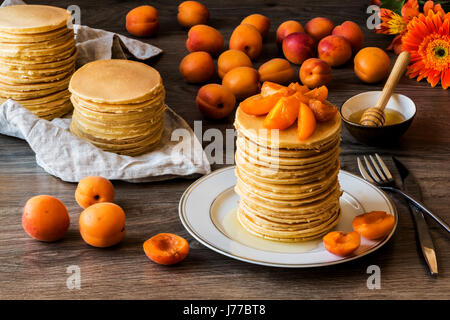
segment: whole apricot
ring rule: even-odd
[[[237,100],[242,100],[257,93],[260,88],[259,77],[259,73],[255,69],[248,67],[238,67],[233,69],[226,74],[222,80],[222,85],[226,87],[231,90],[235,96]]]
[[[279,48],[281,49],[282,43],[285,38],[290,34],[298,32],[305,32],[304,28],[303,27],[299,22],[293,20],[290,20],[283,22],[278,28],[276,32],[276,42]]]
[[[105,202],[113,202],[115,194],[113,185],[109,180],[103,177],[97,176],[89,176],[80,180],[77,186],[75,193],[75,198],[78,204],[84,209],[96,203]]]
[[[196,51],[198,52],[193,52],[184,57],[181,62],[179,68],[180,72],[188,83],[202,83],[208,81],[215,73],[215,68],[213,60],[210,54],[206,52],[202,51]]]
[[[335,27],[332,32],[333,35],[341,36],[345,38],[351,45],[353,53],[355,53],[362,47],[364,40],[364,35],[361,29],[357,24],[352,21],[346,21],[340,25]]]
[[[126,14],[126,28],[129,33],[139,37],[152,36],[159,30],[158,11],[153,7],[148,5],[144,5],[133,9]]]
[[[263,82],[268,81],[283,84],[287,83],[291,81],[294,75],[294,71],[290,63],[286,59],[278,58],[274,58],[262,64],[258,70],[260,77],[260,81]]]
[[[305,33],[300,32],[294,33],[288,35],[283,41],[282,47],[283,53],[287,60],[293,63],[298,65],[302,64],[305,60],[314,56],[315,52],[315,42],[313,38]]]
[[[230,38],[229,44],[229,48],[232,49],[240,50],[247,54],[252,60],[258,57],[262,49],[262,37],[259,31],[253,25],[247,24],[241,24],[235,28]]]
[[[332,33],[334,26],[334,24],[330,19],[322,17],[318,17],[311,19],[305,26],[306,33],[307,33],[313,37],[316,41],[318,41]]]
[[[221,119],[227,117],[234,109],[236,103],[236,99],[232,91],[226,87],[222,85],[216,84],[207,84],[200,88],[197,94],[196,101],[198,108],[203,115],[208,118],[213,119]]]
[[[56,241],[62,238],[68,230],[70,223],[68,212],[64,204],[57,198],[47,195],[40,195],[31,198],[27,201],[23,209],[22,220],[22,225],[27,234],[37,240],[48,242]]]
[[[259,14],[253,14],[248,16],[241,21],[241,24],[249,24],[254,26],[260,33],[264,39],[267,35],[270,28],[270,21],[266,16]]]
[[[215,55],[222,51],[224,43],[224,39],[220,32],[216,29],[212,27],[202,24],[191,27],[188,33],[188,38],[186,42],[186,46],[188,51],[192,52],[199,51],[205,51],[211,54],[211,55]]]
[[[206,24],[209,18],[209,11],[206,6],[196,1],[184,1],[178,6],[178,10],[177,19],[180,25],[184,27],[190,27],[201,24]]]
[[[248,67],[252,67],[252,63],[251,59],[247,55],[247,54],[242,51],[238,50],[227,50],[222,53],[219,57],[217,62],[218,68],[218,74],[220,78],[223,78],[227,72],[237,67],[245,66]]]
[[[183,238],[174,234],[168,233],[161,233],[156,235],[144,242],[143,247],[144,251],[148,258],[155,262],[159,264],[166,265],[172,265],[180,262],[185,259],[189,251],[189,245],[187,241]]]
[[[331,78],[331,67],[325,61],[315,58],[311,58],[304,61],[300,68],[299,72],[299,76],[302,83],[310,88],[315,88],[320,86],[325,85],[330,82]]]
[[[339,36],[331,35],[324,38],[319,42],[318,49],[318,57],[322,60],[326,62],[333,67],[340,66],[346,63],[350,59],[352,55],[352,51],[350,43],[344,38]]]
[[[85,209],[81,214],[79,218],[79,225],[80,233],[84,241],[90,245],[96,247],[110,247],[120,242],[125,235],[125,214],[121,207],[115,204],[108,202],[103,202],[92,205]]]
[[[354,59],[354,69],[356,74],[361,81],[368,83],[375,83],[380,81],[386,78],[389,72],[390,66],[390,61],[389,57],[384,50],[376,47],[367,47],[360,50],[356,55]]]

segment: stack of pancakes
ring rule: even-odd
[[[73,29],[68,28],[71,17],[67,10],[55,7],[39,5],[17,5],[17,6],[0,7],[0,103],[10,98],[15,100],[41,118],[50,119],[62,116],[72,110],[68,88],[70,78],[75,69],[76,51]]]
[[[340,168],[339,157],[340,130],[341,124],[338,113],[330,122],[318,123],[314,134],[304,141],[299,141],[297,137],[297,126],[294,125],[287,129],[270,131],[263,128],[264,117],[249,116],[238,107],[236,114],[235,126],[238,132],[236,155],[235,153],[237,182],[235,189],[240,198],[237,216],[240,223],[246,230],[255,235],[270,240],[286,242],[306,241],[320,237],[325,234],[337,224],[340,216],[339,200],[341,192],[337,176]]]
[[[69,84],[69,89],[72,94],[71,99],[74,107],[74,111],[70,128],[72,133],[90,142],[103,150],[125,155],[134,156],[146,153],[157,146],[162,136],[165,106],[164,102],[165,92],[159,72],[143,63],[132,61],[131,60],[100,60],[86,64],[74,73]]]

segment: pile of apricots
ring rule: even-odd
[[[217,74],[221,80],[221,84],[206,84],[197,92],[196,103],[201,113],[207,118],[218,119],[227,117],[234,109],[236,101],[241,101],[259,92],[261,83],[267,81],[283,84],[295,81],[295,72],[292,64],[300,66],[298,76],[301,83],[311,89],[326,85],[332,80],[332,68],[344,65],[354,56],[354,69],[358,78],[367,83],[376,83],[386,78],[390,67],[390,59],[383,50],[375,47],[362,48],[364,41],[364,33],[354,21],[346,21],[336,26],[330,19],[323,17],[313,18],[304,25],[294,19],[283,22],[277,28],[275,41],[283,58],[277,57],[263,63],[257,70],[252,63],[259,57],[263,49],[263,42],[267,41],[271,24],[269,18],[260,14],[252,14],[244,18],[233,31],[228,41],[228,50],[224,50],[225,40],[220,31],[208,24],[210,13],[205,5],[196,1],[184,1],[178,7],[177,21],[183,27],[188,29],[186,47],[189,52],[181,61],[179,67],[180,72],[188,83],[201,84],[209,82]],[[138,36],[150,36],[155,34],[159,26],[157,9],[149,5],[137,7],[126,15],[126,28],[132,34]],[[217,57],[217,69],[214,61]]]
[[[346,233],[339,231],[332,231],[323,237],[323,243],[326,250],[333,254],[340,256],[349,256],[359,248],[361,241],[361,237],[371,240],[375,240],[383,238],[389,234],[395,225],[395,220],[394,216],[383,211],[372,211],[357,216],[353,219],[352,226],[354,231]]]
[[[337,112],[336,108],[326,100],[328,96],[328,89],[324,85],[310,90],[307,86],[298,84],[297,82],[285,86],[272,82],[267,81],[262,84],[261,92],[242,101],[239,105],[242,111],[250,115],[257,116],[265,116],[263,126],[267,129],[274,129],[283,130],[289,128],[297,121],[297,136],[300,141],[304,140],[311,136],[315,130],[317,122],[325,122],[331,120]]]
[[[75,198],[78,204],[84,209],[79,216],[79,229],[82,239],[91,246],[100,248],[111,247],[121,242],[125,235],[125,212],[121,207],[113,203],[115,194],[114,188],[111,182],[105,178],[97,176],[90,176],[84,178],[79,182],[75,192]],[[45,195],[39,195],[29,199],[24,206],[22,217],[22,225],[25,231],[33,238],[40,241],[49,242],[60,240],[65,236],[70,224],[70,218],[66,207],[63,202],[53,196]],[[170,265],[182,261],[188,254],[189,246],[186,240],[176,235],[168,233],[163,233],[154,236],[145,242],[143,246],[144,252],[150,259],[159,264]]]

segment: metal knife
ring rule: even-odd
[[[436,276],[438,275],[438,266],[433,242],[424,216],[421,210],[408,201],[409,208],[414,220],[418,237],[420,246],[431,275]],[[413,176],[409,171],[399,160],[394,157],[392,157],[394,163],[398,171],[403,183],[402,189],[416,199],[422,202],[422,196],[419,184],[417,182]]]

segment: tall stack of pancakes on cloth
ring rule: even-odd
[[[69,88],[74,109],[70,130],[74,134],[88,141],[103,150],[124,155],[135,156],[148,152],[159,144],[162,135],[165,109],[165,91],[159,71],[143,63],[126,60],[114,59],[112,60],[100,60],[88,63],[74,73],[69,84]]]
[[[339,199],[342,193],[338,181],[338,174],[340,169],[339,152],[341,122],[339,113],[329,122],[318,123],[315,132],[303,142],[297,139],[297,124],[285,130],[268,130],[263,127],[264,116],[257,117],[244,113],[239,107],[236,113],[235,126],[238,133],[236,155],[235,153],[237,182],[235,189],[240,198],[237,216],[239,222],[251,234],[270,240],[285,242],[299,242],[318,238],[330,231],[338,222],[340,215]]]
[[[69,80],[75,69],[76,49],[73,30],[69,28],[71,21],[71,15],[67,10],[51,6],[37,5],[18,5],[16,6],[0,7],[0,103],[8,99],[13,99],[38,116],[49,120],[64,115],[72,110],[68,88]]]

